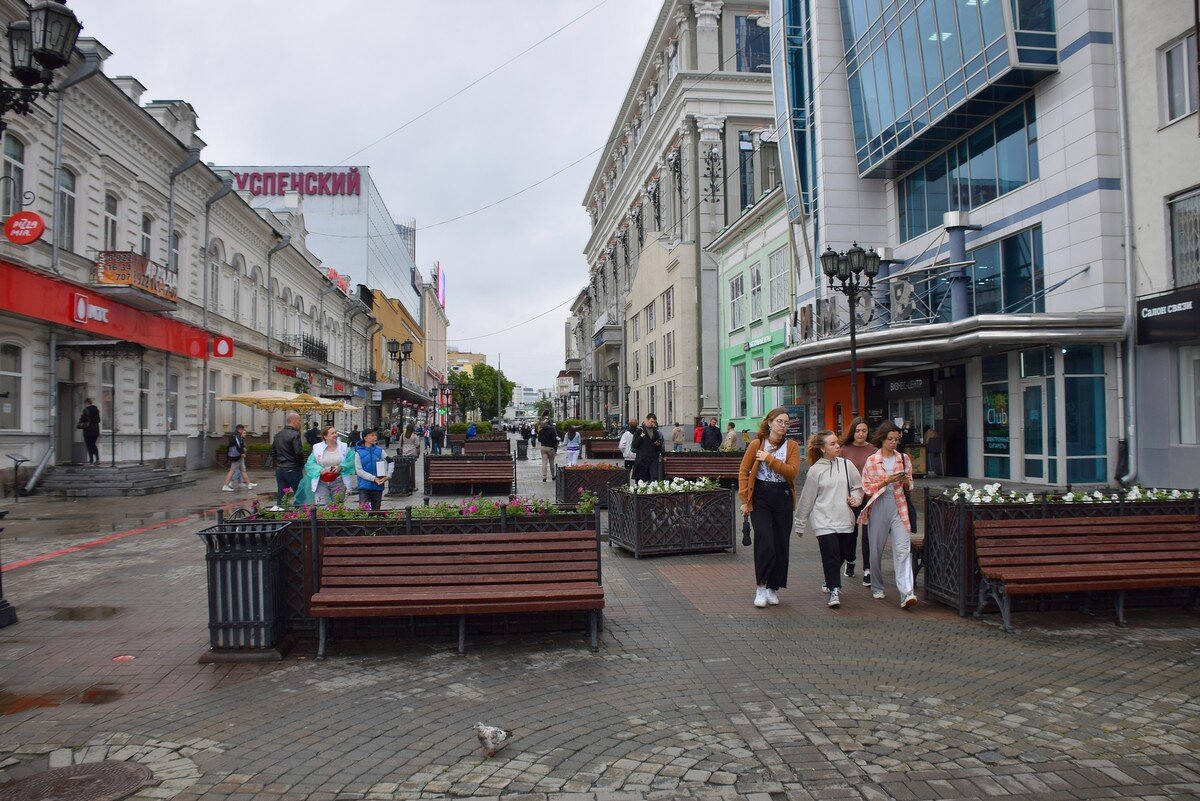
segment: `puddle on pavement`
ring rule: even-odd
[[[84,690],[78,697],[79,703],[91,705],[96,705],[109,703],[118,699],[124,694],[110,685],[98,684]]]
[[[58,707],[68,695],[57,693],[27,694],[13,693],[0,689],[0,715],[11,715],[35,709]]]
[[[119,607],[105,606],[77,606],[55,608],[49,618],[53,620],[88,621],[111,619],[123,610]]]

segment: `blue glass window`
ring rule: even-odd
[[[770,72],[770,29],[758,26],[757,20],[751,20],[744,16],[736,16],[735,21],[735,30],[737,57],[737,72]]]
[[[1004,194],[1027,183],[1029,179],[1027,144],[1025,128],[1024,110],[1022,106],[1016,106],[998,118],[996,124],[996,145],[998,168],[998,194]]]
[[[1003,297],[1001,282],[1001,248],[998,242],[976,250],[970,255],[975,259],[973,284],[974,292],[974,314],[1001,314]]]
[[[932,0],[924,0],[918,9],[916,15],[925,82],[931,92],[942,83],[944,74],[942,70],[938,32],[934,19],[934,12]]]
[[[976,262],[973,268],[973,314],[994,314],[1001,313],[1024,314],[1044,311],[1042,252],[1042,236],[1040,227],[1026,230],[976,249],[969,254]]]
[[[927,230],[941,226],[943,222],[943,216],[949,210],[948,203],[948,186],[945,157],[939,156],[931,160],[926,166],[926,180]]]
[[[1053,0],[1012,0],[1014,18],[1017,30],[1051,32],[1055,31],[1054,22],[1054,7]]]
[[[993,125],[988,125],[974,133],[968,139],[970,158],[970,199],[972,208],[982,205],[998,197],[996,182],[997,174],[995,144],[995,131]]]

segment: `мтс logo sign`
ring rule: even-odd
[[[75,323],[85,324],[92,320],[107,323],[108,308],[92,304],[88,301],[87,296],[81,293],[74,293],[72,315]]]

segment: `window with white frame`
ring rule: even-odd
[[[144,431],[150,427],[150,371],[147,367],[139,370],[138,403],[138,421],[139,429]]]
[[[1191,33],[1164,47],[1160,52],[1160,96],[1163,125],[1172,122],[1197,111],[1198,103],[1197,64],[1197,38],[1195,33]]]
[[[656,404],[657,400],[656,395],[656,386],[652,384],[648,389],[648,411],[653,412],[657,414],[657,409]]]
[[[116,375],[116,366],[114,362],[102,362],[101,367],[101,395],[100,399],[101,429],[110,431],[114,430],[115,379]]]
[[[658,108],[659,99],[658,96],[658,87],[656,83],[649,88],[647,116],[652,119]]]
[[[169,265],[178,269],[180,261],[181,242],[182,238],[180,233],[177,231],[172,233],[170,246]]]
[[[656,341],[650,341],[647,345],[647,375],[653,375],[656,370]]]
[[[678,40],[672,40],[668,46],[667,53],[667,82],[670,83],[679,71],[680,65],[680,49]]]
[[[209,252],[209,305],[210,311],[217,311],[219,308],[219,295],[220,275],[219,254],[217,249],[214,245]]]
[[[675,404],[676,380],[670,380],[665,382],[664,389],[664,403],[666,416],[664,422],[674,422],[676,419]]]
[[[770,254],[768,258],[770,287],[769,308],[772,313],[787,308],[789,301],[787,278],[788,269],[786,245]]]
[[[743,323],[744,303],[744,275],[737,275],[729,281],[729,325],[731,330],[742,327]]]
[[[209,370],[208,399],[208,408],[207,431],[212,432],[217,431],[217,419],[216,398],[218,394],[219,374],[213,370]]]
[[[141,255],[150,258],[153,239],[153,218],[148,214],[143,214],[141,222],[141,237],[140,241]]]
[[[631,341],[637,342],[640,337],[640,332],[639,315],[637,314],[632,316],[630,323],[631,331]]]
[[[24,184],[23,186],[25,146],[21,141],[10,134],[5,134],[3,140],[3,176],[12,181],[5,181],[6,186],[1,191],[0,211],[5,218],[20,210],[23,206]]]
[[[255,283],[251,295],[251,306],[250,311],[251,327],[258,329],[258,316],[260,297],[259,287]]]
[[[750,269],[750,319],[752,322],[758,320],[762,317],[762,286],[761,263],[756,263]]]
[[[1180,410],[1180,444],[1200,445],[1200,346],[1196,345],[1179,347],[1179,388]]]
[[[54,221],[59,247],[64,250],[73,251],[75,241],[74,236],[76,204],[76,175],[70,170],[64,168],[60,170],[58,212]]]
[[[747,412],[746,371],[746,365],[742,363],[731,366],[731,393],[733,400],[733,417],[745,417]]]
[[[241,281],[240,277],[235,276],[232,283],[232,289],[230,307],[230,317],[235,322],[240,322],[240,305]]]
[[[674,313],[673,286],[668,288],[663,294],[663,307],[664,323],[673,319]]]
[[[13,430],[21,428],[21,417],[23,373],[23,348],[16,344],[6,343],[0,345],[0,429]]]
[[[178,373],[173,372],[168,375],[167,384],[167,421],[168,429],[172,431],[178,430],[179,424],[179,418],[178,414],[179,404],[179,391],[180,377]]]
[[[635,350],[633,353],[633,375],[634,379],[640,379],[640,368],[641,364],[640,355],[640,350]]]
[[[1168,202],[1171,232],[1172,260],[1175,284],[1178,287],[1200,283],[1200,189],[1196,189]]]
[[[675,342],[674,331],[664,334],[664,356],[665,368],[669,369],[675,367]]]
[[[653,302],[646,306],[643,313],[645,320],[645,331],[648,334],[654,330],[656,325],[655,318],[655,303]]]
[[[114,194],[106,193],[104,204],[103,227],[103,250],[108,251],[114,251],[118,249],[118,226],[119,200]]]
[[[754,402],[753,415],[756,417],[761,417],[766,414],[765,403],[765,388],[761,386],[754,386]],[[764,368],[764,357],[756,357],[752,363],[752,374],[761,370]]]

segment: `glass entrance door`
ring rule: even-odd
[[[1044,386],[1042,382],[1031,384],[1025,384],[1022,389],[1023,410],[1022,415],[1024,450],[1024,480],[1043,482],[1047,480],[1047,406]]]

